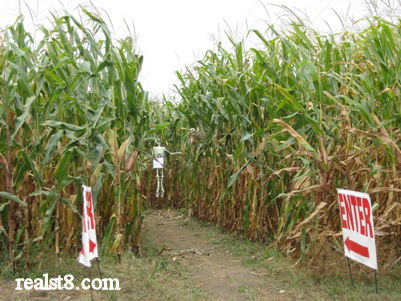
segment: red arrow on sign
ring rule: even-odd
[[[96,244],[91,240],[89,240],[89,251],[91,254],[94,250],[96,246]]]
[[[369,258],[369,249],[366,247],[357,243],[357,242],[350,240],[348,236],[346,240],[345,239],[345,244],[348,250],[348,251],[352,251],[364,257]]]
[[[92,240],[89,239],[89,252],[92,253],[93,253],[94,250],[96,246],[96,242],[95,244]],[[84,250],[83,246],[80,253],[83,255],[85,254]]]

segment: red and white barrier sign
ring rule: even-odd
[[[82,248],[78,260],[80,263],[88,267],[91,267],[91,260],[98,257],[98,253],[96,233],[94,213],[92,195],[91,191],[91,187],[85,186],[83,184],[83,200],[82,223]]]
[[[342,226],[342,231],[343,235],[345,256],[377,270],[377,265],[376,250],[374,228],[371,202],[369,194],[341,189],[337,189],[338,199],[340,211],[340,219]]]

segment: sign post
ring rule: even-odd
[[[337,189],[338,198],[340,213],[340,220],[342,225],[342,229],[344,246],[344,253],[346,257],[352,259],[369,267],[375,270],[375,278],[376,280],[377,262],[375,238],[371,200],[369,194],[365,193],[342,189]],[[350,266],[349,267],[352,281],[352,276]],[[377,279],[376,281],[376,292],[377,290]]]

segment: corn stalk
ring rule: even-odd
[[[323,36],[305,26],[294,23],[289,31],[280,32],[270,25],[264,33],[253,29],[249,34],[260,38],[262,47],[245,50],[243,41],[236,42],[231,38],[232,48],[227,50],[218,43],[216,51],[209,50],[201,60],[183,73],[177,73],[180,85],[177,89],[183,101],[176,106],[176,120],[180,127],[189,129],[187,138],[173,134],[177,148],[187,144],[185,160],[179,163],[183,181],[179,185],[184,193],[176,205],[185,200],[195,215],[201,219],[218,223],[230,230],[242,230],[249,238],[274,242],[293,256],[305,254],[307,250],[321,251],[320,242],[329,239],[336,246],[335,240],[340,229],[335,188],[339,187],[370,192],[379,206],[377,214],[377,229],[384,231],[383,235],[388,238],[386,247],[381,250],[387,257],[394,244],[398,244],[401,224],[400,206],[401,196],[400,151],[401,141],[400,72],[401,60],[399,23],[393,24],[379,18],[372,18],[370,26],[360,32]]]
[[[38,42],[25,30],[22,17],[4,31],[1,40],[0,67],[2,76],[0,86],[0,164],[2,168],[0,183],[0,250],[4,241],[8,242],[8,258],[13,265],[18,257],[18,264],[27,266],[45,253],[80,252],[80,232],[81,184],[92,185],[99,238],[102,254],[116,253],[120,255],[133,242],[138,248],[141,217],[145,192],[138,193],[137,182],[145,182],[143,175],[147,170],[144,139],[152,129],[155,120],[151,121],[147,118],[157,106],[148,102],[148,97],[138,80],[143,58],[136,53],[132,36],[115,42],[107,25],[100,16],[82,8],[82,21],[67,13],[61,16],[53,15],[52,28],[40,27],[43,36]],[[38,254],[32,251],[39,249],[46,250]]]

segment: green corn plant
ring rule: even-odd
[[[262,47],[245,50],[243,41],[236,42],[231,38],[232,48],[227,50],[218,43],[216,52],[209,50],[197,64],[177,76],[180,83],[177,90],[182,100],[176,107],[175,119],[179,126],[187,129],[187,136],[177,133],[172,138],[177,148],[181,146],[187,153],[178,165],[182,174],[181,197],[176,203],[188,206],[196,217],[220,224],[230,230],[241,230],[250,238],[260,240],[272,240],[291,255],[298,256],[312,250],[321,253],[320,243],[330,237],[335,238],[340,226],[335,188],[340,187],[369,192],[380,206],[377,215],[377,229],[400,233],[399,206],[401,189],[399,168],[401,139],[400,126],[400,89],[399,76],[401,53],[397,45],[401,40],[399,26],[379,18],[372,18],[369,26],[361,32],[336,34],[324,36],[303,25],[294,23],[289,30],[280,32],[270,25],[265,32],[254,30],[248,34],[260,38]],[[390,256],[385,247],[381,253]],[[392,240],[388,248],[398,241]]]
[[[51,28],[40,27],[43,36],[36,42],[25,29],[22,17],[1,34],[0,69],[1,73],[0,112],[0,163],[2,168],[0,183],[0,249],[6,249],[2,242],[7,241],[7,256],[13,267],[36,261],[29,256],[39,247],[57,255],[61,252],[78,252],[80,248],[80,232],[81,184],[92,185],[99,240],[105,242],[101,247],[102,254],[117,253],[118,257],[131,244],[138,249],[140,245],[140,226],[142,219],[141,213],[147,192],[142,188],[147,181],[144,177],[148,170],[145,138],[152,134],[153,129],[159,122],[158,108],[150,102],[138,79],[143,59],[136,51],[132,36],[115,42],[106,23],[99,15],[80,8],[85,17],[82,21],[67,13],[61,16],[52,15],[53,21]],[[154,119],[147,118],[153,114]]]

